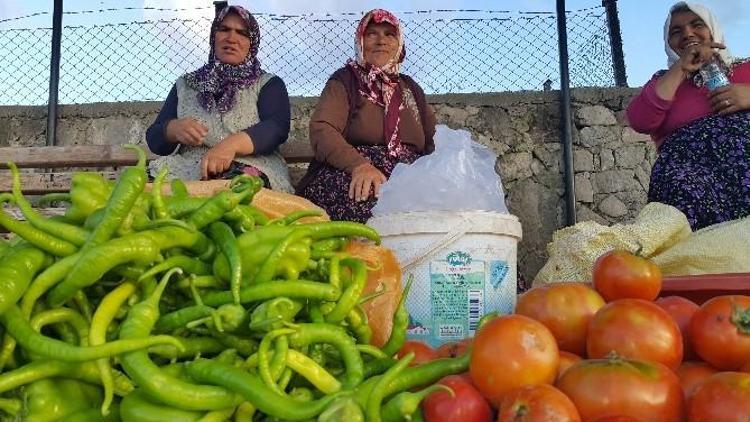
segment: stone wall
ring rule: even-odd
[[[553,232],[564,225],[564,186],[560,137],[558,91],[488,94],[444,95],[430,96],[428,101],[435,107],[439,123],[469,130],[477,141],[491,148],[500,156],[495,167],[503,181],[510,211],[519,217],[523,226],[524,238],[519,247],[519,269],[524,277],[530,281],[546,261],[546,245],[551,240]],[[636,91],[632,89],[575,89],[572,94],[574,123],[573,130],[577,221],[592,220],[606,224],[628,221],[634,217],[645,203],[650,171],[655,157],[655,150],[648,137],[634,132],[625,123],[624,108]],[[160,103],[118,103],[61,106],[59,114],[58,145],[143,143],[145,130],[158,112]],[[0,146],[43,146],[45,142],[46,112],[45,107],[0,107]],[[307,125],[316,100],[308,98],[293,98],[291,138],[306,139]]]

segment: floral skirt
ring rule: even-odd
[[[298,194],[308,199],[325,210],[332,220],[345,220],[365,223],[372,215],[371,209],[378,200],[371,194],[367,200],[359,202],[349,198],[348,192],[351,181],[351,175],[344,170],[338,169],[328,165],[324,165],[311,180]],[[387,146],[383,145],[355,146],[355,148],[388,178],[398,162],[412,164],[421,154],[414,149],[407,146],[399,157],[393,157],[388,154]]]
[[[724,116],[716,115],[704,117],[674,132],[662,144],[652,170],[648,196],[649,202],[662,202],[680,209],[686,216],[693,230],[750,215],[750,112],[740,112]]]

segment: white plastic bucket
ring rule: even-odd
[[[511,313],[516,305],[517,245],[522,236],[521,224],[514,215],[483,211],[464,212],[419,212],[397,213],[375,216],[366,223],[380,233],[383,245],[392,249],[400,261],[403,273],[403,284],[412,275],[414,280],[406,302],[410,317],[407,334],[410,339],[424,341],[434,347],[474,335],[479,319],[488,312]]]

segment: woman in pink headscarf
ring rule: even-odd
[[[435,116],[433,110],[426,102],[424,92],[412,78],[398,72],[405,55],[402,29],[398,20],[391,12],[376,8],[368,13],[360,20],[355,36],[356,60],[351,60],[330,77],[320,97],[310,121],[309,137],[315,156],[305,176],[298,185],[297,194],[305,197],[325,209],[332,219],[365,222],[371,215],[371,209],[376,202],[380,187],[387,179],[398,162],[410,163],[420,156],[431,153],[434,149]]]
[[[750,215],[750,63],[746,60],[734,60],[724,44],[723,32],[714,14],[703,6],[694,3],[678,2],[670,10],[664,26],[664,39],[669,69],[657,72],[628,106],[627,113],[630,126],[637,131],[651,135],[658,149],[658,155],[652,170],[648,196],[649,201],[660,202],[675,206],[683,212],[694,229]],[[730,85],[709,91],[701,70],[708,61],[714,61],[728,78]]]

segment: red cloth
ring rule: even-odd
[[[658,73],[644,86],[642,90],[628,105],[627,114],[629,125],[638,132],[650,135],[658,147],[673,131],[695,120],[713,113],[707,97],[708,91],[705,87],[698,88],[689,80],[684,80],[678,88],[672,101],[665,100],[658,96],[655,90],[655,83],[659,75]],[[750,83],[750,61],[735,66],[729,78],[731,83]]]

